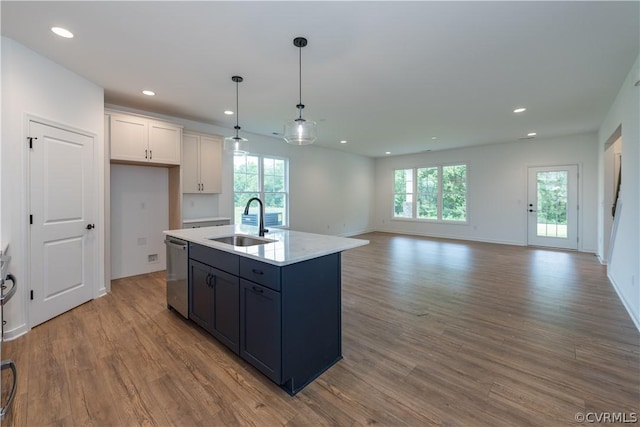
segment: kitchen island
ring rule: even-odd
[[[369,244],[366,240],[339,237],[276,229],[259,238],[255,226],[224,226],[164,231],[165,234],[188,242],[188,284],[189,318],[292,395],[296,393],[342,358],[341,331],[341,251]]]

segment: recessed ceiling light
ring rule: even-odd
[[[525,109],[527,108],[521,107],[517,108],[512,111],[515,113],[521,113],[527,110]]]
[[[392,153],[390,151],[386,151],[388,152],[386,152],[384,153],[388,155]]]
[[[233,115],[234,113],[233,111],[229,110],[225,110],[224,113],[226,115]]]
[[[150,90],[144,90],[141,92],[145,95],[150,96],[155,96],[155,92],[154,92]]]
[[[531,132],[527,134],[527,136],[532,137],[537,135],[537,133],[535,132]]]
[[[340,143],[342,144],[346,144],[347,142],[347,140],[341,140]]]
[[[436,140],[438,138],[436,136],[432,136],[431,138],[432,140]]]
[[[52,27],[51,30],[53,32],[57,35],[64,38],[72,38],[74,37],[73,33],[66,29],[61,27]]]

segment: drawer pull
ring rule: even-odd
[[[255,292],[262,293],[264,292],[264,290],[256,286],[252,286],[252,288]]]
[[[264,275],[264,272],[260,270],[256,269],[252,269],[252,272],[255,274],[260,275]]]

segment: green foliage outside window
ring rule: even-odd
[[[234,156],[234,198],[235,216],[234,220],[236,224],[241,223],[241,216],[248,200],[255,196],[262,199],[264,203],[265,213],[281,213],[282,225],[287,225],[287,212],[288,186],[287,163],[286,159],[273,158],[254,155]],[[258,207],[252,207],[252,211]]]
[[[466,221],[467,217],[466,207],[467,187],[467,165],[452,165],[421,168],[415,168],[415,185],[413,181],[414,169],[403,169],[394,171],[394,217],[413,218],[413,193],[416,192],[416,218],[424,219],[454,221]]]
[[[438,167],[432,167],[428,168],[421,168],[417,169],[418,181],[417,179],[418,193],[418,202],[417,206],[418,210],[418,218],[437,219],[438,217],[438,189],[439,185],[438,172]]]
[[[442,220],[462,221],[466,221],[466,165],[456,165],[454,166],[444,166],[442,169],[442,199]]]
[[[406,169],[402,170],[394,170],[394,217],[405,217],[412,218],[413,202],[413,169]]]
[[[567,192],[568,186],[568,173],[565,171],[555,171],[551,172],[544,172],[538,173],[537,182],[538,193],[537,201],[538,199],[537,213],[538,223],[567,225],[567,204],[568,196]]]

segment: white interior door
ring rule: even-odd
[[[92,193],[93,154],[94,144],[92,137],[31,121],[28,126],[32,142],[29,157],[30,191],[30,256],[29,260],[31,305],[29,311],[29,324],[33,327],[91,299],[93,294],[95,232],[93,228]]]
[[[578,165],[568,165],[566,166],[542,167],[530,167],[528,173],[528,245],[570,249],[578,249]]]

